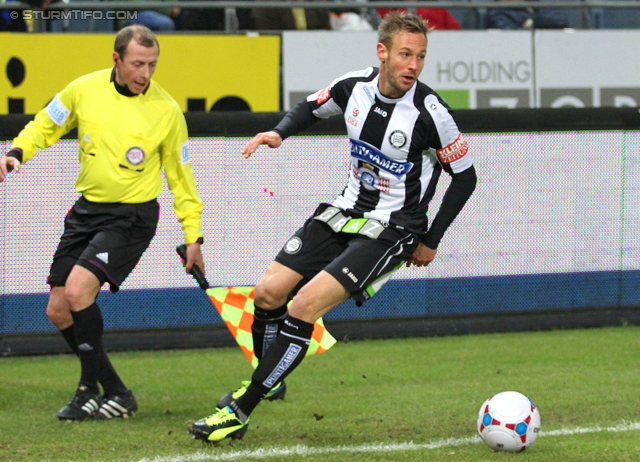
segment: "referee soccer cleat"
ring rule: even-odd
[[[235,390],[229,392],[222,397],[220,399],[217,404],[217,408],[220,409],[230,405],[231,401],[236,400],[243,395],[244,395],[251,382],[247,380],[242,382],[241,386]],[[266,394],[264,399],[271,401],[280,400],[284,400],[287,391],[286,382],[284,381],[278,383]]]
[[[194,439],[210,442],[217,443],[226,438],[237,439],[242,439],[248,429],[249,421],[248,416],[244,422],[234,411],[230,406],[219,409],[213,414],[194,423],[189,431],[192,435]]]
[[[133,394],[130,389],[128,392],[122,395],[109,394],[104,396],[101,406],[93,418],[96,420],[106,420],[114,418],[126,418],[135,414],[138,409],[138,404]]]
[[[75,394],[68,404],[58,411],[57,416],[59,420],[78,421],[83,421],[93,416],[99,409],[102,399],[99,395],[94,394],[90,391],[84,385],[80,385]]]

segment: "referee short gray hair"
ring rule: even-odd
[[[387,49],[391,48],[393,37],[399,33],[403,32],[414,33],[420,33],[426,36],[430,31],[428,22],[418,15],[410,12],[396,10],[387,14],[382,20],[378,28],[378,42],[383,44]]]
[[[126,50],[131,40],[135,40],[139,44],[145,47],[149,48],[155,45],[158,49],[159,54],[159,44],[155,34],[150,29],[145,26],[137,24],[133,25],[127,26],[119,31],[115,38],[114,51],[117,52],[121,59],[125,57]]]

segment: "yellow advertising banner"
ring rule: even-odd
[[[279,111],[280,107],[280,36],[170,35],[158,35],[160,46],[160,58],[154,78],[176,99],[184,111],[239,108],[247,108],[255,112]],[[17,113],[33,114],[43,108],[60,90],[77,77],[98,70],[111,67],[115,34],[22,34],[0,33],[0,64],[4,71],[0,77],[0,114]]]

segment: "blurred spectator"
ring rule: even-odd
[[[225,18],[225,10],[221,8],[190,8],[186,9],[182,9],[180,16],[176,19],[176,25],[179,30],[201,31],[222,31],[226,29]],[[245,30],[254,29],[252,14],[252,10],[248,8],[236,8],[236,14],[238,23],[237,24],[239,30]]]
[[[125,26],[136,24],[141,24],[147,27],[153,31],[172,31],[176,30],[176,24],[173,18],[177,18],[181,12],[179,8],[162,8],[164,9],[142,10],[135,10],[136,15],[135,19],[119,21],[118,28],[119,29]],[[138,2],[145,0],[126,0],[124,1]],[[170,0],[160,0],[163,1],[172,1]]]
[[[374,29],[373,25],[369,22],[366,16],[356,11],[330,11],[330,22],[332,30],[343,31],[373,31]]]
[[[545,29],[564,28],[569,27],[569,22],[565,13],[556,9],[548,8],[538,8],[528,7],[526,8],[498,8],[488,9],[485,18],[486,27],[490,29],[503,29],[508,30],[541,28]],[[504,2],[513,2],[534,1],[536,0],[497,0]]]
[[[341,6],[351,4],[350,8],[335,7],[330,10],[330,21],[332,30],[343,31],[372,31],[377,29],[381,21],[381,16],[375,8],[358,7],[357,3],[365,0],[334,0]]]
[[[8,31],[13,32],[27,32],[27,27],[23,17],[21,10],[0,10],[0,32],[4,32]],[[20,14],[13,20],[11,13],[14,11],[16,11]],[[0,3],[8,3],[16,0],[0,0]]]
[[[440,30],[458,30],[462,28],[459,23],[447,9],[443,8],[416,8],[415,12],[424,19],[427,20],[430,28]],[[376,8],[381,17],[384,18],[389,12],[395,10],[391,8]],[[406,11],[406,8],[397,8],[397,10]]]
[[[330,24],[329,11],[326,9],[318,9],[310,8],[294,7],[290,9],[284,8],[253,8],[252,15],[255,29],[260,30],[328,30],[331,28]],[[292,0],[292,4],[296,1]]]
[[[0,32],[27,32],[29,29],[23,15],[24,10],[4,10],[0,10]],[[29,4],[37,9],[45,9],[52,1],[50,0],[0,0],[0,4],[20,1]],[[19,12],[16,18],[12,17],[11,12],[13,11]],[[55,2],[60,1],[60,0],[52,0]]]

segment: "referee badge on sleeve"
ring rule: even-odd
[[[128,149],[126,153],[126,159],[130,164],[135,166],[139,165],[144,161],[146,156],[144,150],[139,147],[135,146]]]
[[[190,154],[189,149],[188,142],[186,142],[181,145],[181,164],[186,164],[190,162]]]

